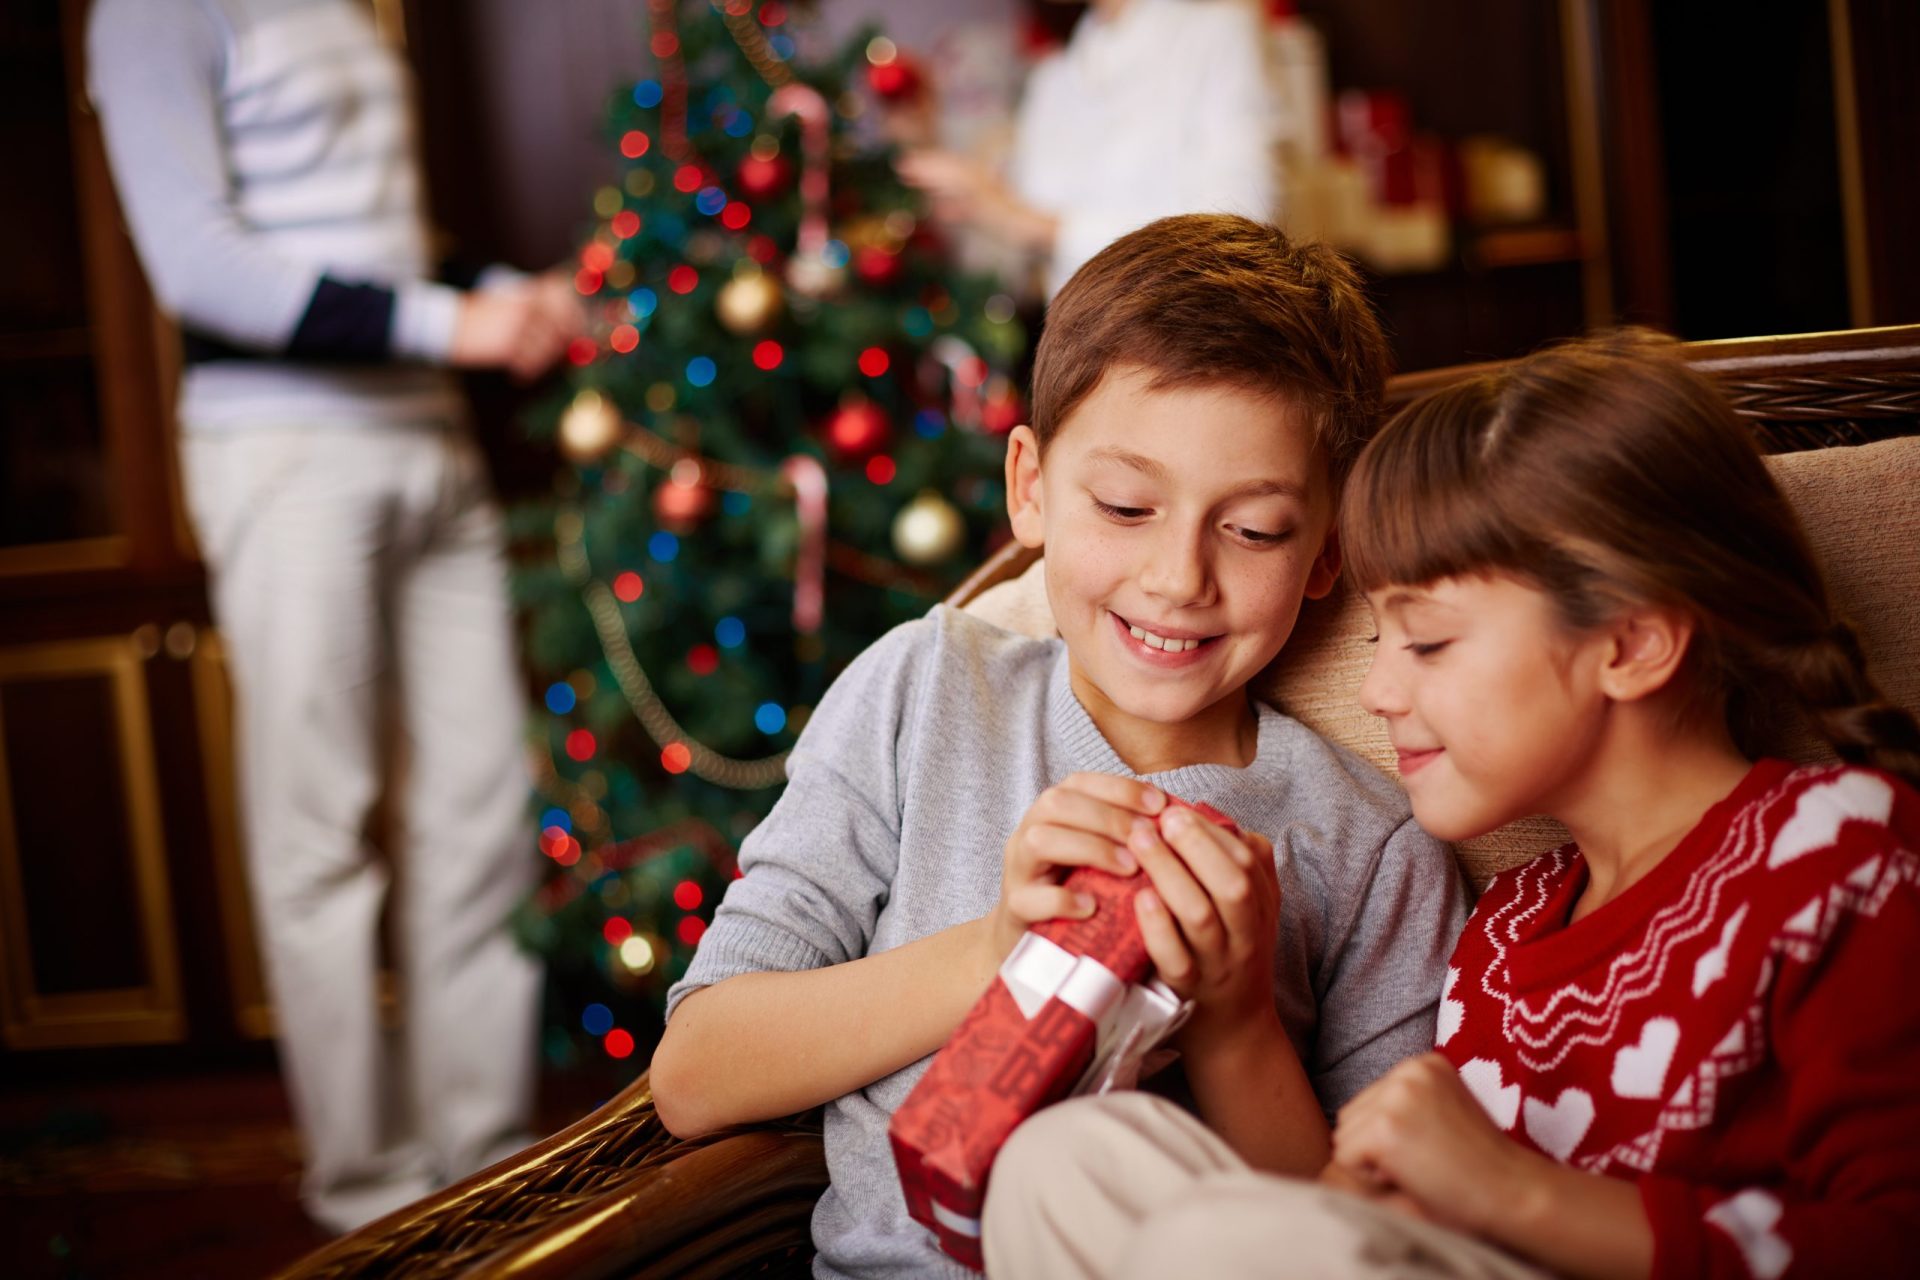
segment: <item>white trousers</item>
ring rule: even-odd
[[[522,738],[524,699],[513,646],[500,521],[479,451],[466,432],[437,424],[382,429],[321,425],[185,435],[182,446],[188,502],[210,573],[214,616],[226,642],[236,697],[236,754],[251,893],[284,1068],[306,1154],[302,1200],[315,1219],[347,1231],[504,1155],[527,1140],[536,1068],[539,971],[503,926],[537,874]],[[390,874],[364,837],[395,726],[404,765],[391,863],[399,881],[394,919],[406,1030],[397,1044],[382,1030],[377,987],[380,925]]]
[[[1162,1280],[1186,1276],[1233,1280],[1552,1280],[1548,1273],[1483,1242],[1312,1182],[1255,1172],[1221,1139],[1196,1118],[1158,1096],[1131,1092],[1073,1099],[1043,1111],[1017,1128],[995,1163],[985,1211],[983,1242],[988,1280]]]

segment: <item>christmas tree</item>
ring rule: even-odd
[[[548,680],[535,746],[547,880],[520,915],[522,938],[546,957],[554,985],[548,1054],[562,1064],[584,1051],[628,1058],[657,1035],[662,996],[684,968],[733,870],[736,845],[778,797],[786,752],[833,675],[886,628],[924,613],[982,556],[1001,517],[1003,435],[1023,413],[1005,368],[1026,346],[1012,303],[990,281],[956,276],[895,172],[876,115],[916,79],[888,40],[868,32],[817,65],[802,65],[782,3],[651,1],[648,14],[655,74],[622,91],[609,110],[609,134],[622,159],[622,181],[598,192],[576,282],[595,316],[594,336],[576,343],[567,387],[542,418],[565,458],[552,500],[515,513],[529,662]]]

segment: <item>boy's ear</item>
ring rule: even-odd
[[[1608,625],[1609,648],[1599,674],[1600,689],[1607,697],[1622,702],[1640,700],[1669,686],[1685,659],[1696,631],[1693,618],[1681,610],[1650,607],[1628,610]]]
[[[1005,463],[1005,475],[1008,511],[1014,537],[1024,546],[1038,548],[1044,545],[1044,526],[1039,446],[1035,435],[1030,426],[1023,424],[1013,428],[1009,435]]]
[[[1318,600],[1327,597],[1332,591],[1337,581],[1342,565],[1342,556],[1337,521],[1330,524],[1321,549],[1310,568],[1304,591],[1304,598]]]

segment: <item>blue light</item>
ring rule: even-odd
[[[776,703],[767,702],[760,705],[755,711],[754,720],[756,727],[764,734],[770,735],[778,733],[785,727],[787,716],[783,708]]]
[[[740,515],[745,513],[751,508],[752,502],[751,496],[745,492],[728,491],[722,499],[722,509],[726,515]]]
[[[902,329],[911,337],[925,337],[933,333],[934,323],[931,313],[925,307],[915,306],[906,311],[902,320]]]
[[[731,649],[739,647],[744,643],[746,636],[746,629],[744,624],[739,618],[730,616],[721,619],[715,628],[715,637],[720,646]]]
[[[783,33],[774,35],[769,38],[769,45],[777,56],[785,61],[793,57],[795,50],[795,44],[792,38]]]
[[[743,110],[735,110],[727,120],[723,127],[725,132],[730,136],[736,138],[743,137],[750,133],[754,126],[753,119],[749,113]]]
[[[576,694],[572,687],[564,682],[557,682],[549,686],[545,693],[545,705],[554,715],[564,715],[573,710],[576,703]]]
[[[644,320],[651,316],[657,308],[659,299],[657,293],[650,288],[642,286],[636,289],[629,295],[627,305],[634,318]]]
[[[566,809],[556,806],[547,809],[541,814],[540,825],[542,830],[551,827],[557,827],[570,833],[572,829],[572,818]]]
[[[648,545],[649,555],[655,560],[661,562],[671,562],[676,558],[679,548],[679,540],[674,534],[664,531],[657,531],[649,538]]]
[[[686,368],[686,376],[689,383],[696,387],[706,387],[714,381],[717,371],[715,363],[711,358],[704,356],[697,356],[688,361]]]
[[[914,415],[913,426],[916,434],[925,439],[934,439],[944,434],[946,427],[945,417],[939,411],[931,409],[922,409]]]
[[[663,88],[657,80],[648,79],[638,82],[633,89],[632,97],[636,105],[646,109],[658,106],[663,98]]]
[[[850,258],[850,251],[845,243],[837,239],[832,239],[827,242],[822,251],[822,259],[830,266],[837,268],[846,266]]]
[[[695,200],[696,207],[702,214],[711,215],[719,213],[727,203],[727,197],[724,191],[717,186],[706,186],[699,191]]]
[[[586,1006],[581,1015],[581,1025],[586,1032],[596,1036],[603,1035],[613,1027],[614,1023],[613,1015],[606,1005],[595,1002]]]

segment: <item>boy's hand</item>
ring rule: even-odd
[[[1158,824],[1143,818],[1134,822],[1127,841],[1154,885],[1136,897],[1136,914],[1149,955],[1160,978],[1178,994],[1195,1002],[1195,1012],[1179,1037],[1186,1048],[1275,1021],[1272,959],[1277,938],[1280,892],[1270,841],[1259,835],[1237,837],[1189,809],[1176,806],[1161,814]]]
[[[1149,821],[1168,806],[1165,794],[1149,784],[1106,774],[1076,773],[1039,795],[1005,845],[1001,897],[990,918],[996,965],[1009,953],[1029,925],[1057,918],[1085,918],[1093,909],[1093,902],[1070,892],[1059,883],[1062,870],[1082,866],[1097,867],[1122,876],[1133,875],[1140,865],[1125,844],[1134,820]]]

